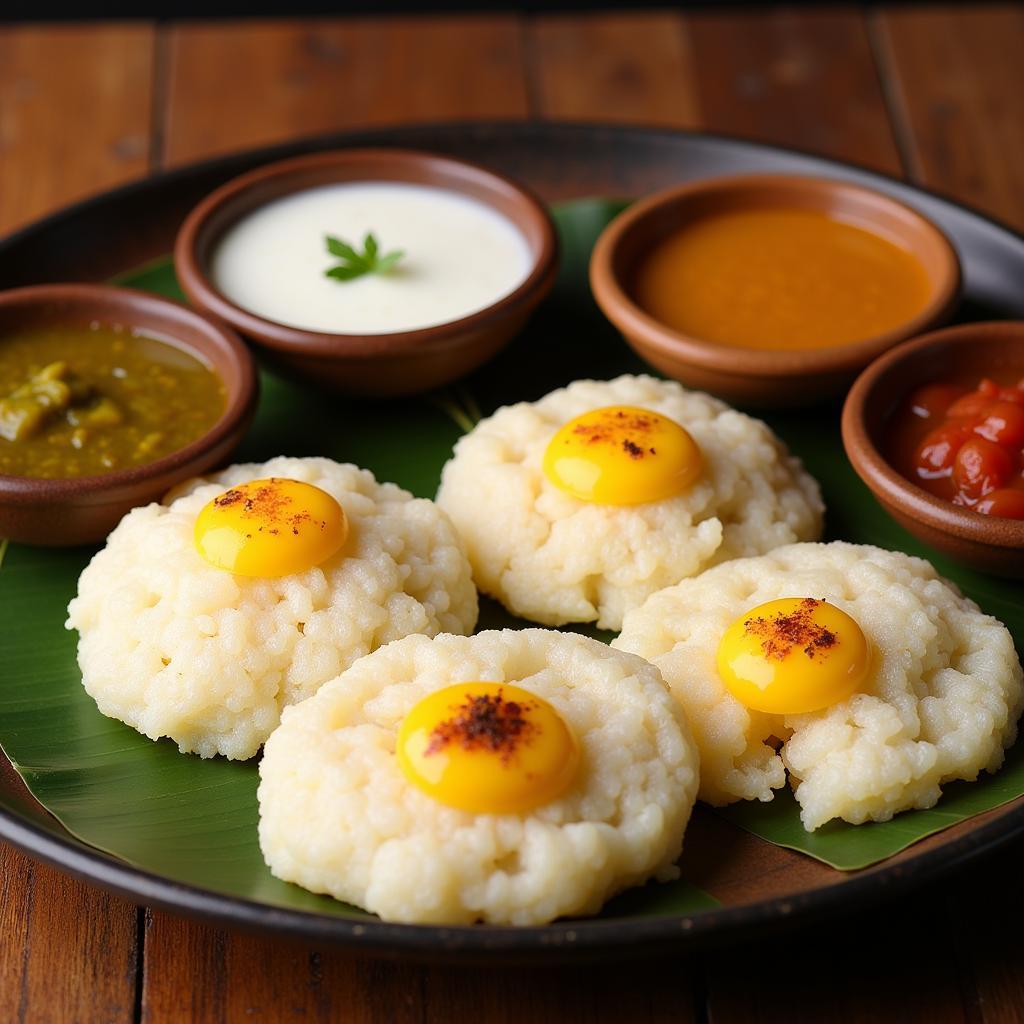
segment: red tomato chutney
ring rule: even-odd
[[[915,484],[937,496],[980,513],[1014,519],[1024,519],[1024,378],[1010,386],[985,378],[972,390],[962,384],[939,382],[926,385],[913,392],[896,413],[890,425],[888,458],[896,469]]]

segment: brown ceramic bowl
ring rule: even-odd
[[[1003,576],[1024,577],[1024,521],[983,515],[933,496],[901,475],[882,454],[893,411],[918,387],[937,380],[957,380],[974,387],[983,377],[1024,377],[1024,322],[994,322],[959,325],[931,333],[899,346],[870,365],[858,378],[845,401],[842,417],[843,443],[852,465],[886,511],[916,537],[952,558],[983,571]]]
[[[19,542],[50,546],[65,546],[102,541],[130,508],[156,500],[175,484],[225,462],[242,437],[254,414],[259,390],[252,355],[235,333],[181,304],[143,292],[92,284],[56,284],[27,287],[0,293],[0,339],[13,332],[62,325],[86,326],[96,322],[133,328],[183,348],[213,367],[225,384],[226,406],[221,418],[205,434],[187,446],[147,465],[97,476],[62,479],[47,479],[0,475],[0,536]]]
[[[749,406],[771,408],[814,404],[840,393],[864,366],[886,349],[947,319],[958,301],[961,281],[960,266],[955,249],[939,228],[916,211],[880,193],[847,182],[792,176],[760,174],[702,180],[660,192],[628,208],[606,228],[595,246],[590,265],[591,286],[598,304],[639,355],[672,378]],[[665,237],[696,218],[734,210],[766,207],[810,210],[834,215],[898,242],[920,259],[931,283],[931,295],[925,309],[897,329],[853,343],[813,350],[789,351],[738,348],[690,336],[665,326],[645,312],[632,297],[632,276],[645,254]]]
[[[312,154],[275,163],[236,178],[212,193],[189,214],[178,235],[175,247],[175,267],[183,288],[193,304],[225,321],[257,345],[284,371],[339,392],[359,396],[395,396],[422,392],[452,381],[489,360],[520,331],[527,319],[553,285],[558,263],[557,237],[551,217],[539,200],[517,183],[477,165],[425,152],[391,149],[354,149]],[[210,255],[226,228],[254,209],[289,193],[344,181],[385,181],[429,185],[457,192],[488,205],[512,220],[525,237],[534,261],[529,275],[514,291],[483,310],[443,324],[416,330],[370,335],[344,335],[300,329],[273,322],[240,308],[218,291],[208,275]]]

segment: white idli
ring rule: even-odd
[[[655,668],[646,662],[579,635],[534,629],[483,632],[474,636],[408,636],[360,660],[301,705],[285,709],[281,725],[268,740],[260,767],[260,845],[275,876],[370,910],[391,921],[443,924],[541,924],[562,916],[594,913],[614,892],[653,877],[672,878],[698,785],[697,753],[682,714]],[[559,797],[525,814],[476,814],[444,805],[411,784],[399,765],[395,746],[403,720],[422,698],[454,683],[482,680],[513,684],[550,703],[574,732],[583,753],[574,781]]]
[[[852,823],[887,820],[902,810],[935,806],[944,783],[957,779],[974,780],[981,771],[996,772],[1015,736],[1024,695],[1021,667],[1008,629],[961,595],[924,560],[872,547],[840,543],[794,544],[760,557],[735,560],[658,593],[627,617],[615,647],[647,658],[658,666],[687,715],[701,751],[701,799],[720,806],[742,798],[769,801],[790,775],[805,827],[812,830],[836,817]],[[756,606],[778,598],[805,596],[826,600],[854,618],[875,652],[870,671],[859,692],[819,712],[783,716],[751,711],[728,692],[716,668],[716,651],[728,624]]]
[[[464,537],[478,587],[518,616],[549,625],[596,621],[600,628],[618,630],[624,614],[653,593],[729,558],[758,554],[795,541],[820,537],[823,509],[818,486],[764,423],[743,414],[707,394],[685,390],[678,383],[645,376],[623,376],[611,381],[580,380],[533,403],[524,402],[499,409],[458,441],[453,457],[445,466],[437,499]],[[558,488],[546,477],[542,463],[549,443],[562,424],[590,410],[615,405],[639,407],[665,416],[684,427],[700,447],[705,469],[698,480],[677,496],[643,504],[619,506],[588,503]]]
[[[69,604],[67,627],[79,631],[78,658],[84,685],[103,713],[124,722],[153,739],[171,737],[183,752],[240,759],[253,756],[278,723],[282,707],[303,700],[366,653],[408,633],[471,632],[476,622],[477,599],[463,545],[445,514],[431,501],[415,498],[391,483],[378,483],[368,471],[322,458],[276,458],[264,464],[236,465],[214,476],[189,481],[168,496],[168,502],[131,510],[80,576],[77,596]],[[334,497],[344,509],[351,530],[346,548],[315,567],[280,578],[251,578],[214,568],[198,554],[192,535],[199,510],[226,488],[270,476],[312,483]]]

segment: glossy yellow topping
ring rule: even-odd
[[[490,682],[470,682],[450,686],[426,696],[408,713],[400,729],[397,744],[398,762],[409,781],[440,803],[469,812],[498,814],[526,812],[558,797],[572,782],[579,767],[580,749],[572,730],[551,704],[517,686]]]
[[[325,561],[342,548],[348,536],[348,523],[343,508],[330,494],[310,484],[284,478],[269,478],[238,485],[217,496],[202,509],[195,524],[194,539],[199,553],[213,566],[238,575],[254,577],[280,577],[304,571]]]
[[[869,643],[858,623],[844,611],[826,602],[811,598],[784,598],[757,606],[734,621],[723,634],[717,653],[718,671],[730,693],[748,708],[769,713],[794,714],[820,710],[847,698],[861,685],[867,674],[871,659]]]
[[[564,424],[548,445],[543,462],[544,475],[557,487],[582,500],[599,504],[630,505],[657,501],[677,495],[690,486],[702,472],[703,460],[699,447],[684,428],[669,418],[645,409],[628,406],[610,406],[590,411]]]

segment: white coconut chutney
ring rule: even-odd
[[[516,289],[528,275],[533,261],[526,238],[511,220],[482,202],[446,189],[403,183],[353,182],[320,186],[285,196],[260,207],[228,228],[213,254],[210,274],[215,285],[231,302],[267,320],[307,330],[346,334],[380,334],[428,327],[456,320],[489,306]],[[368,232],[373,232],[382,254],[401,249],[405,256],[386,273],[369,273],[345,282],[324,275],[339,260],[326,250],[325,236],[335,236],[361,252]]]

